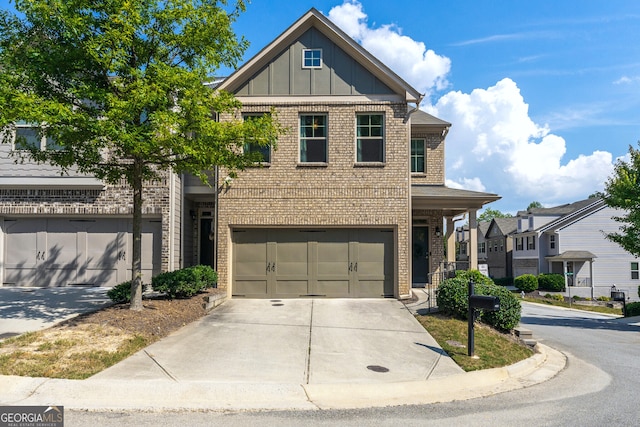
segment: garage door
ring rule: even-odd
[[[113,286],[131,278],[132,225],[130,220],[116,219],[85,220],[78,219],[31,218],[27,219],[5,219],[3,223],[4,237],[4,256],[3,281],[4,285],[49,287],[76,284],[84,284],[100,286]],[[143,280],[149,280],[155,274],[160,273],[161,239],[161,221],[145,220],[143,226]]]
[[[291,298],[307,296],[342,297],[394,297],[394,259],[393,230],[366,229],[348,230],[338,229],[318,230],[282,229],[238,229],[233,231],[233,295],[256,298]]]

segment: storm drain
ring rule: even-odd
[[[370,365],[366,368],[374,372],[382,373],[389,372],[389,369],[385,367],[377,365]]]

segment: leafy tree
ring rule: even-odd
[[[606,234],[608,239],[619,244],[623,248],[634,256],[640,256],[640,151],[629,146],[629,162],[621,159],[616,162],[613,175],[606,181],[603,197],[605,204],[610,207],[620,209],[621,214],[612,218],[620,224],[619,232]]]
[[[512,215],[508,213],[503,213],[500,211],[495,209],[487,208],[477,217],[478,221],[490,221],[495,218],[507,218],[512,217]]]
[[[528,205],[527,210],[528,211],[532,209],[539,208],[543,208],[543,206],[540,202],[536,201],[533,201]]]
[[[17,0],[14,5],[19,14],[0,13],[0,99],[3,103],[0,124],[3,142],[9,142],[16,121],[21,120],[37,125],[38,132],[56,142],[57,149],[30,149],[25,158],[56,165],[64,172],[73,169],[95,176],[110,184],[126,182],[133,192],[132,310],[142,309],[141,290],[141,230],[144,183],[171,172],[190,172],[208,183],[206,171],[217,165],[240,171],[255,161],[257,153],[243,153],[242,147],[245,141],[264,146],[273,144],[282,130],[273,113],[256,120],[244,122],[239,118],[240,103],[230,94],[215,90],[206,83],[220,66],[235,67],[248,45],[246,41],[232,32],[231,25],[245,8],[244,0],[238,0],[232,5],[223,0]],[[213,111],[236,119],[218,122],[213,119]]]

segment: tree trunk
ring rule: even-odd
[[[133,243],[132,266],[131,293],[131,299],[130,310],[143,310],[142,299],[142,285],[141,258],[142,250],[141,246],[142,218],[142,206],[143,202],[142,195],[143,188],[142,169],[142,162],[139,158],[134,160],[132,181],[131,185],[133,190]]]

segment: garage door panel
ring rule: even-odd
[[[308,280],[293,280],[281,279],[279,278],[275,284],[275,291],[273,297],[296,297],[306,295],[308,294]]]
[[[389,230],[383,231],[376,229],[339,229],[327,230],[270,229],[266,230],[234,230],[233,295],[286,298],[308,295],[320,295],[330,297],[372,297],[393,296],[393,267],[394,263],[393,240],[394,233]]]

